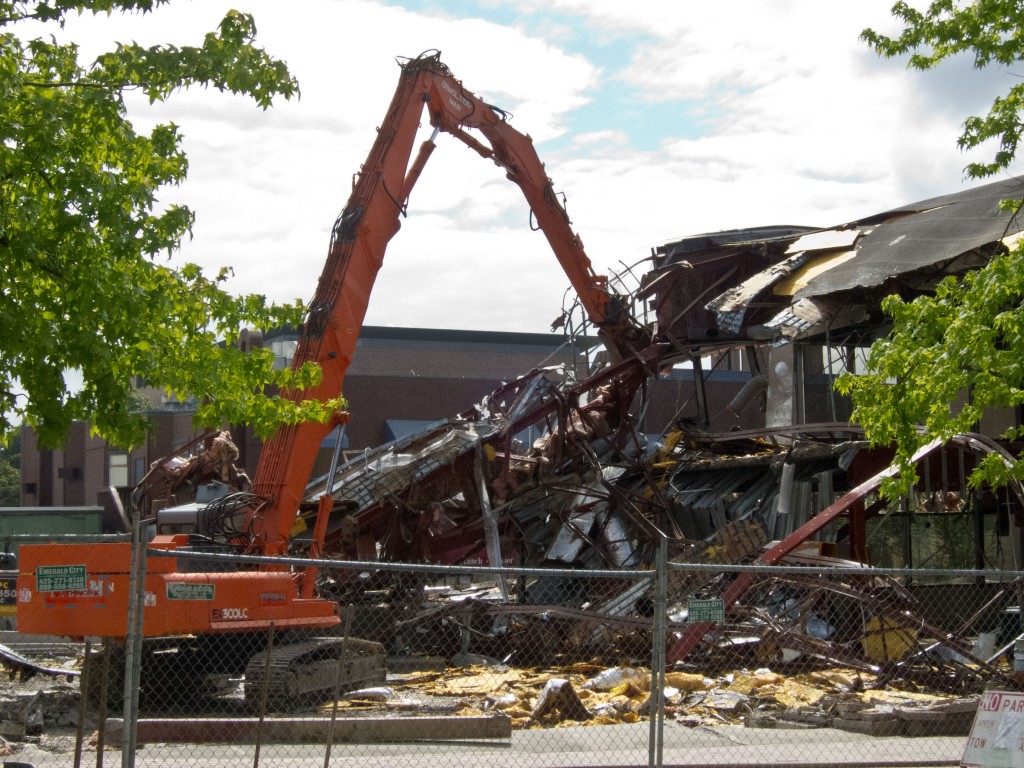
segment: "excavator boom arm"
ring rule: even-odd
[[[464,89],[451,75],[431,71],[426,77],[432,95],[427,104],[431,123],[435,128],[451,135],[484,157],[492,160],[505,170],[507,178],[519,186],[551,248],[578,295],[591,321],[599,327],[607,323],[610,297],[606,278],[595,274],[580,237],[573,230],[568,214],[560,203],[529,135],[520,133],[509,124],[505,114]],[[491,145],[485,146],[465,129],[477,129]]]
[[[592,321],[601,328],[608,320],[610,301],[606,280],[594,274],[591,263],[533,147],[532,139],[510,127],[504,114],[465,89],[434,53],[404,63],[398,85],[372,148],[356,180],[348,202],[333,227],[327,260],[293,359],[294,368],[311,361],[321,365],[323,381],[313,390],[286,393],[289,397],[325,399],[341,394],[344,376],[353,356],[371,292],[389,241],[397,232],[410,194],[434,146],[433,138],[443,131],[498,164],[521,189],[561,265]],[[322,441],[334,425],[311,423],[282,427],[263,448],[253,490],[271,503],[250,521],[253,550],[272,555],[285,553],[296,514]],[[425,109],[435,135],[423,144],[412,164],[413,145]],[[468,130],[477,130],[490,146],[476,139]]]

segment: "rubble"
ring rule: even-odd
[[[541,720],[553,716],[561,720],[587,721],[593,718],[593,714],[585,707],[574,687],[567,679],[559,678],[551,678],[547,682],[541,692],[536,704],[530,713],[530,717],[535,720]]]
[[[539,369],[505,386],[462,415],[370,452],[310,484],[309,497],[330,492],[339,511],[329,520],[324,555],[339,560],[525,565],[532,575],[457,586],[430,583],[429,576],[381,569],[321,569],[320,593],[355,608],[352,634],[384,643],[399,668],[449,667],[389,676],[388,688],[353,693],[337,704],[344,711],[506,713],[515,728],[542,727],[565,720],[598,723],[634,722],[649,711],[650,672],[624,660],[649,656],[652,630],[651,580],[587,579],[587,570],[652,571],[656,544],[667,536],[670,554],[667,707],[682,722],[850,727],[911,731],[910,722],[957,721],[949,712],[889,703],[858,707],[875,689],[916,688],[930,691],[936,705],[973,698],[989,683],[1015,688],[1019,681],[1003,659],[977,659],[974,640],[982,612],[951,627],[933,622],[908,586],[888,576],[855,576],[864,563],[838,555],[836,520],[879,504],[875,491],[888,470],[846,426],[839,441],[808,432],[783,443],[779,433],[712,435],[681,425],[655,443],[639,433],[628,410],[646,374],[644,360],[624,360],[581,380],[565,369]],[[957,461],[974,460],[999,449],[981,436],[963,436],[918,456],[925,463],[954,450]],[[721,600],[725,618],[712,622],[689,619],[688,603],[696,598]],[[787,573],[690,569],[689,565],[775,564],[792,567]],[[845,568],[843,577],[821,578],[820,569]],[[293,553],[303,555],[308,537],[298,535]],[[1009,585],[993,607],[1016,599]],[[431,707],[417,703],[415,693],[429,692]],[[545,437],[522,441],[531,430]]]
[[[655,444],[639,433],[629,410],[642,395],[647,361],[640,357],[618,362],[578,381],[567,369],[538,369],[506,385],[468,411],[420,433],[368,452],[309,485],[309,498],[330,492],[341,511],[328,524],[323,554],[336,559],[483,565],[490,563],[582,571],[579,579],[560,573],[508,580],[502,574],[491,591],[424,590],[428,577],[324,569],[319,590],[342,604],[372,607],[375,620],[390,614],[394,635],[358,622],[354,633],[379,640],[396,652],[445,654],[445,649],[410,645],[413,629],[424,637],[460,636],[446,655],[459,651],[510,659],[512,664],[547,664],[603,656],[649,642],[650,582],[587,579],[587,569],[650,570],[658,541],[668,536],[670,560],[682,566],[669,572],[670,661],[697,661],[713,668],[738,653],[756,652],[761,659],[791,661],[807,656],[873,674],[889,664],[933,666],[935,654],[917,652],[930,644],[972,661],[972,626],[951,631],[915,615],[914,597],[895,580],[820,579],[814,576],[732,574],[685,570],[685,564],[754,564],[862,568],[862,561],[835,557],[837,521],[870,504],[877,510],[876,488],[889,471],[847,425],[835,435],[780,433],[712,435],[681,425]],[[970,434],[921,452],[918,461],[966,464],[1000,450],[992,441]],[[727,617],[713,626],[687,620],[686,600],[722,598]],[[1014,679],[983,663],[961,681],[961,693],[993,680],[1016,686]],[[859,627],[841,627],[825,618],[835,604],[849,604],[846,616],[861,615]],[[293,553],[302,555],[307,537],[297,536]],[[524,443],[518,436],[539,432],[543,437]]]
[[[712,727],[727,724],[755,727],[832,727],[864,730],[871,724],[886,722],[888,730],[906,735],[935,735],[939,733],[966,733],[977,706],[977,697],[965,699],[940,693],[872,689],[877,680],[854,670],[838,668],[788,676],[764,668],[756,670],[735,670],[714,679],[683,672],[667,672],[665,698],[667,717],[681,724]],[[591,666],[582,664],[569,667],[508,671],[497,674],[484,668],[453,669],[443,674],[399,676],[393,683],[409,697],[455,698],[457,710],[471,714],[499,710],[511,716],[514,729],[548,727],[569,719],[593,726],[636,721],[649,713],[649,671],[633,667],[634,676],[622,677],[619,667],[593,673]],[[596,680],[619,681],[619,685],[587,684]]]
[[[582,684],[581,688],[597,691],[607,692],[623,686],[631,685],[641,690],[650,690],[651,681],[649,672],[633,668],[621,668],[617,667],[602,671]]]
[[[0,678],[0,757],[17,753],[27,744],[35,745],[44,752],[65,753],[72,751],[75,743],[75,731],[79,724],[81,700],[78,683],[83,649],[77,644],[46,644],[45,648],[32,648],[20,653],[7,649],[17,660],[15,667],[8,667],[9,674],[6,679]],[[95,727],[91,713],[87,711],[84,726]],[[38,674],[16,674],[23,669],[38,669]],[[38,660],[28,658],[40,653]]]
[[[450,738],[475,738],[470,734],[498,735],[502,727],[487,718],[502,715],[512,730],[551,728],[569,722],[590,726],[638,722],[650,715],[650,669],[640,665],[606,666],[596,661],[549,667],[472,666],[389,674],[387,685],[346,693],[340,700],[325,703],[299,726],[286,717],[274,733],[291,733],[294,738],[313,738],[325,728],[323,717],[335,710],[349,737],[386,738],[387,723],[409,738],[441,738],[442,731]],[[926,689],[910,680],[899,681],[847,667],[825,666],[810,672],[784,672],[767,666],[755,668],[729,668],[710,675],[676,668],[666,671],[664,696],[666,719],[685,727],[739,725],[755,728],[831,727],[881,735],[924,736],[967,733],[979,698]],[[38,675],[27,680],[9,680],[0,698],[0,737],[16,743],[32,742],[49,751],[66,752],[73,748],[79,705],[78,686]],[[221,710],[218,721],[197,710],[190,715],[197,739],[245,740],[253,727],[241,708]],[[177,739],[188,739],[191,733],[179,720],[145,719],[144,728],[151,737],[171,732],[178,723]],[[369,724],[365,732],[353,725],[352,720]],[[453,718],[466,721],[461,731]],[[430,732],[430,723],[437,723],[439,730]]]
[[[27,681],[38,675],[47,676],[53,678],[63,678],[69,682],[80,676],[80,670],[65,666],[59,667],[33,661],[8,646],[0,645],[0,665],[6,669],[11,680],[18,679],[22,681]]]
[[[213,491],[211,498],[231,491],[248,492],[253,487],[250,478],[236,463],[239,457],[239,451],[228,431],[211,431],[203,434],[182,446],[173,454],[154,462],[133,491],[132,506],[148,517],[167,507],[197,500],[201,488],[208,485],[207,494],[214,488],[222,490]],[[126,530],[131,530],[122,510],[121,514]]]

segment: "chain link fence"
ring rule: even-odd
[[[78,675],[64,683],[57,674],[35,674],[35,690],[17,692],[19,712],[2,717],[23,720],[24,737],[7,739],[9,759],[35,765],[237,766],[418,765],[428,766],[767,765],[780,764],[957,765],[985,689],[1020,691],[1024,658],[1020,609],[1024,574],[992,571],[910,571],[827,567],[808,555],[807,565],[782,567],[702,565],[671,562],[664,548],[650,570],[604,571],[320,562],[320,590],[338,603],[340,622],[332,631],[313,634],[284,626],[247,631],[244,605],[217,618],[239,629],[207,636],[119,641],[95,639],[68,651],[65,659],[38,659],[54,649],[25,648],[34,665]],[[251,559],[193,554],[198,569],[252,568]],[[257,559],[265,566],[304,567],[309,561]]]

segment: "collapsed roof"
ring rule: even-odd
[[[670,242],[654,250],[654,268],[645,280],[644,294],[654,302],[660,331],[676,342],[712,347],[729,342],[807,340],[828,335],[870,341],[886,324],[878,309],[881,298],[894,292],[909,298],[931,291],[941,278],[982,266],[994,252],[1020,237],[1021,221],[1017,215],[999,208],[1002,200],[1024,198],[1024,180],[1010,179],[907,205],[831,228],[769,227],[697,235]]]

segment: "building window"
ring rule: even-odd
[[[146,465],[144,457],[137,457],[134,461],[134,484],[137,485],[140,483],[146,472]]]
[[[108,485],[116,487],[127,487],[129,484],[128,469],[128,454],[125,452],[111,452],[108,456]]]

